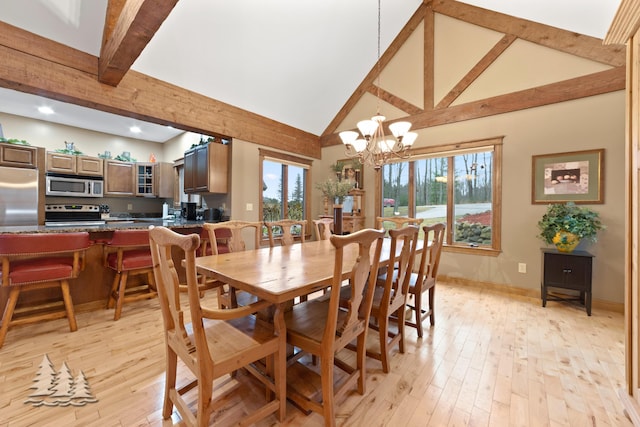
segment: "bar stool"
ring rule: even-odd
[[[111,240],[106,243],[104,256],[105,266],[116,272],[109,296],[107,308],[115,308],[114,320],[118,320],[121,316],[123,304],[140,300],[154,298],[157,294],[153,274],[153,264],[150,251],[149,234],[148,229],[135,229],[131,230],[114,230]],[[127,281],[131,275],[147,275],[146,283],[139,286],[127,288]]]
[[[10,325],[32,323],[42,320],[54,319],[68,317],[70,332],[77,331],[77,326],[72,299],[69,288],[69,280],[78,277],[79,273],[84,267],[84,255],[86,250],[90,245],[89,234],[85,232],[71,233],[5,234],[0,235],[0,259],[2,263],[1,282],[3,288],[9,288],[9,295],[2,318],[0,330],[0,348],[3,344]],[[47,313],[35,312],[31,315],[18,319],[12,319],[17,301],[21,291],[47,288],[60,286],[65,308],[64,312],[59,311]]]

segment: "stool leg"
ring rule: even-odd
[[[109,295],[109,297],[107,307],[109,309],[114,308],[117,297],[117,291],[121,276],[121,273],[116,272],[115,276],[114,277]]]
[[[70,292],[68,280],[61,281],[61,286],[64,302],[65,307],[69,323],[70,331],[73,332],[77,330],[77,324],[74,311],[74,308]]]
[[[118,320],[121,316],[122,308],[125,297],[125,292],[128,275],[127,270],[121,273],[119,286],[118,291],[116,298],[116,303],[115,307],[114,320]]]
[[[8,300],[6,304],[2,319],[2,324],[0,328],[0,348],[2,347],[9,327],[18,298],[20,291],[19,287],[16,286],[11,288]]]

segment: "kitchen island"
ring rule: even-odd
[[[28,226],[10,226],[0,227],[0,233],[5,234],[48,233],[89,232],[92,244],[86,252],[85,259],[85,268],[76,279],[70,280],[70,290],[74,305],[76,311],[84,311],[106,309],[109,294],[115,273],[110,269],[104,266],[104,246],[110,239],[114,230],[129,229],[143,229],[152,226],[165,226],[183,234],[200,233],[203,225],[206,221],[187,220],[183,219],[171,220],[165,220],[161,218],[115,218],[102,225],[87,225],[51,226],[38,225]],[[27,301],[31,307],[36,304],[50,305],[52,309],[57,309],[57,305],[62,306],[61,301],[60,290],[55,288],[28,291],[21,294],[16,309],[17,314]],[[4,311],[9,292],[8,288],[0,287],[0,310]],[[182,276],[181,262],[176,262],[176,266]],[[135,280],[142,277],[131,277],[132,286],[136,285]]]

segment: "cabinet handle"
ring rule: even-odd
[[[563,269],[563,273],[564,273],[568,274],[572,272],[572,270],[568,268],[564,268],[566,269]]]

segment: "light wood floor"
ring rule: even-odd
[[[363,396],[353,393],[340,401],[337,409],[339,426],[631,426],[618,403],[617,391],[624,386],[624,349],[623,318],[622,314],[595,310],[590,318],[578,307],[552,301],[543,309],[538,301],[459,285],[439,284],[437,290],[437,324],[419,341],[414,329],[409,328],[405,354],[394,353],[390,374],[383,374],[378,361],[368,360],[367,393]],[[122,318],[115,323],[109,310],[78,314],[78,332],[70,333],[65,319],[10,329],[4,346],[0,351],[0,426],[164,426],[172,424],[161,419],[164,376],[164,354],[161,316],[157,299],[125,305]],[[24,403],[44,353],[48,355],[57,370],[65,361],[74,374],[83,371],[98,402],[79,407],[35,407]],[[221,406],[214,422],[227,426],[241,414],[249,394],[252,399],[262,399],[262,391],[251,392],[251,385],[240,375],[238,380],[225,380],[222,386],[233,392],[244,392],[245,399],[229,397]],[[306,416],[289,403],[286,426],[318,426],[324,423],[319,415]],[[272,418],[260,426],[277,425],[276,419]]]

